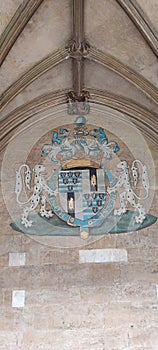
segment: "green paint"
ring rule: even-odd
[[[14,221],[16,222],[11,223],[11,227],[15,230],[23,233],[31,235],[46,236],[80,236],[80,227],[72,227],[68,226],[65,222],[61,220],[55,215],[51,219],[43,218],[37,214],[30,216],[30,219],[33,220],[33,224],[31,228],[26,228],[21,224],[20,220]],[[103,235],[109,233],[113,234],[116,233],[122,233],[140,230],[145,228],[155,223],[158,219],[154,216],[146,213],[146,218],[142,224],[137,224],[134,219],[137,212],[129,211],[127,213],[122,215],[121,217],[115,216],[112,213],[108,216],[100,227],[89,228],[89,232],[91,236]]]

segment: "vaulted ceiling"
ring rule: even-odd
[[[84,0],[84,37],[89,46],[88,51],[84,58],[84,72],[82,85],[84,89],[90,92],[90,102],[101,104],[122,112],[128,116],[142,132],[146,136],[153,142],[157,143],[158,106],[158,0]],[[1,36],[0,43],[1,47],[0,70],[1,82],[0,86],[1,100],[1,113],[2,139],[1,148],[5,147],[18,126],[30,119],[33,114],[52,106],[66,103],[66,95],[69,90],[73,90],[74,77],[73,60],[70,54],[70,42],[73,38],[73,0],[0,0],[1,16]]]

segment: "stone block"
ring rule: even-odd
[[[38,245],[35,243],[31,245],[29,252],[28,250],[27,259],[27,265],[35,265],[64,264],[72,264],[78,262],[78,250],[76,249],[52,249],[48,246]]]
[[[12,304],[12,290],[8,289],[4,289],[2,290],[3,300],[3,306],[8,307],[6,306],[11,306]]]
[[[101,286],[97,285],[90,287],[84,287],[80,288],[80,294],[81,300],[87,303],[94,302],[92,303],[98,304],[108,302],[116,302],[120,303],[125,302],[130,302],[139,301],[139,302],[143,299],[144,302],[147,302],[156,301],[156,293],[155,284],[153,283],[144,282],[136,281],[132,281],[129,283],[125,283],[127,282],[121,283],[117,282],[110,285]]]
[[[82,286],[107,285],[111,284],[111,282],[118,281],[120,278],[120,270],[117,264],[109,264],[70,264],[60,265],[56,264],[52,265],[35,266],[31,266],[11,267],[0,268],[0,284],[2,288],[7,289],[9,288],[14,289],[18,289],[22,288],[27,289],[33,289],[50,288],[57,289],[61,287],[68,288],[74,286],[77,288]]]
[[[131,248],[157,248],[158,246],[158,242],[157,225],[157,221],[155,224],[143,230],[138,231],[134,232],[125,233],[119,234],[116,235],[116,247],[119,248],[126,248],[124,249]]]
[[[153,248],[147,247],[145,248],[132,248],[128,249],[128,256],[129,262],[145,262],[143,263],[152,262],[157,262],[158,260],[158,246],[157,248],[151,247]]]
[[[98,329],[81,328],[79,329],[55,330],[49,331],[45,331],[41,332],[37,331],[31,332],[25,331],[23,337],[22,342],[22,346],[28,350],[70,350],[110,350],[108,349],[116,350],[123,350],[128,343],[127,335],[123,329],[116,330]]]
[[[0,256],[0,266],[8,266],[8,254],[3,254],[1,255]]]
[[[26,329],[30,328],[33,322],[33,316],[26,306],[24,308],[22,307],[12,307],[12,306],[11,302],[9,306],[1,307],[0,329],[2,331],[6,331],[10,332],[11,331],[15,332],[17,331],[18,333]]]
[[[158,326],[155,326],[151,323],[150,323],[145,327],[144,327],[140,325],[129,330],[129,346],[134,349],[138,349],[137,348],[141,349],[145,349],[157,350],[158,340]]]
[[[79,303],[81,300],[80,291],[74,286],[75,287],[65,289],[64,287],[59,289],[49,288],[51,289],[33,290],[27,290],[26,293],[26,302],[27,306],[44,306],[56,304],[69,303],[67,304],[76,303],[74,302]]]
[[[102,328],[105,322],[105,313],[106,305],[100,305],[80,303],[70,303],[65,302],[64,304],[56,304],[47,306],[35,307],[31,308],[30,312],[34,315],[32,327],[37,330],[65,329],[76,329],[85,328],[94,329],[94,328],[98,329]],[[97,319],[97,324],[96,322]]]
[[[85,249],[87,246],[87,249],[96,249],[111,248],[115,248],[116,246],[116,239],[115,235],[111,234],[106,234],[102,236],[101,235],[100,239],[98,239],[92,243],[87,243],[87,245],[85,241]]]
[[[148,281],[148,283],[157,283],[158,275],[158,263],[152,262],[148,262],[148,264],[147,264],[144,262],[134,262],[127,265],[123,264],[120,264],[120,282],[123,283],[139,282],[144,282]]]
[[[8,331],[10,332],[4,331],[1,330],[0,335],[0,349],[3,350],[18,350],[17,343],[17,334],[16,332]]]

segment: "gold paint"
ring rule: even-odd
[[[89,235],[89,233],[85,231],[81,231],[83,232],[80,232],[80,238],[83,239],[87,239]]]
[[[92,186],[96,186],[96,176],[93,174],[91,178],[91,184]]]
[[[74,218],[72,217],[70,217],[69,220],[72,224],[74,222]]]
[[[70,216],[67,221],[67,224],[70,226],[75,227],[78,225],[74,224],[73,225],[74,219],[74,218]]]
[[[90,159],[86,159],[86,158],[84,159],[73,159],[69,160],[63,164],[63,165],[62,169],[65,170],[73,168],[75,168],[82,167],[80,168],[87,167],[100,168],[100,163],[94,161]]]
[[[88,223],[90,225],[92,225],[93,221],[91,220],[89,220]]]
[[[74,206],[74,199],[71,197],[69,201],[68,200],[69,209],[72,210],[73,210]]]

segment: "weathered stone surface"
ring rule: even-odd
[[[125,281],[128,282],[135,281],[133,282],[140,281],[147,281],[151,283],[156,283],[158,276],[158,262],[149,262],[148,264],[141,262],[142,263],[137,262],[136,263],[132,263],[127,265],[124,264],[120,265],[120,272],[121,276],[120,278],[121,282]]]
[[[158,283],[156,286],[156,292],[158,298]]]
[[[58,288],[42,289],[33,290],[31,289],[26,291],[26,305],[29,306],[46,306],[50,305],[50,306],[55,304],[57,305],[64,304],[79,303],[81,300],[80,290],[78,288],[77,290],[75,286],[74,287],[66,288],[62,287],[57,289]]]
[[[93,300],[94,303],[98,303],[98,304],[106,302],[131,302],[138,301],[140,302],[143,298],[143,301],[151,301],[156,302],[156,290],[155,285],[154,283],[150,283],[138,281],[132,281],[128,283],[124,282],[125,283],[118,283],[120,282],[113,283],[109,286],[106,285],[104,286],[84,287],[80,288],[80,296],[82,301],[89,303]]]
[[[120,234],[116,235],[116,247],[119,248],[123,247],[126,248],[135,248],[140,249],[144,248],[145,249],[150,248],[148,249],[157,248],[158,246],[158,241],[157,226],[157,222],[152,226],[152,230],[151,227],[149,227],[144,230],[133,232],[126,233],[124,234]]]
[[[99,329],[84,329],[76,330],[78,329],[73,330],[69,330],[65,331],[53,330],[50,334],[50,332],[42,332],[37,331],[33,333],[25,332],[23,336],[22,343],[27,349],[31,350],[35,349],[36,350],[62,350],[67,350],[71,348],[73,350],[79,349],[80,350],[108,350],[110,345],[114,341],[113,349],[118,350],[118,346],[120,346],[119,350],[123,350],[122,343],[127,344],[127,335],[121,335],[119,331],[117,333],[118,336],[116,338],[116,332],[110,331]],[[33,349],[32,343],[35,347]]]
[[[41,163],[41,148],[44,143],[51,143],[52,130],[56,124],[70,124],[75,117],[67,117],[67,111],[62,104],[59,118],[54,107],[50,108],[38,113],[34,107],[33,115],[17,130],[23,137],[9,144],[11,151],[5,168],[4,163],[8,148],[0,156],[2,162],[2,182],[5,199],[0,195],[1,215],[0,250],[0,350],[157,350],[158,338],[158,222],[141,231],[118,234],[106,234],[95,239],[82,240],[71,237],[48,237],[28,236],[12,230],[10,223],[21,214],[23,208],[18,209],[15,203],[15,173],[21,163],[26,161],[33,170],[35,163]],[[157,86],[157,59],[145,40],[116,0],[85,0],[85,25],[86,37],[91,45],[117,58]],[[36,63],[59,47],[65,47],[72,34],[71,1],[54,1],[48,0],[43,2],[23,31],[8,55],[1,68],[1,92],[5,89]],[[104,126],[110,141],[116,133],[116,139],[121,148],[117,158],[128,160],[130,164],[136,155],[146,162],[150,177],[150,199],[154,197],[149,209],[151,214],[158,216],[158,195],[156,179],[158,168],[157,146],[147,138],[140,148],[140,138],[144,140],[143,135],[132,134],[132,129],[129,130],[129,117],[125,114],[124,124],[119,124],[120,116],[119,105],[109,109],[107,97],[107,106],[102,107],[91,102],[91,114],[87,117],[97,125]],[[104,90],[107,96],[112,94],[130,99],[132,103],[139,104],[157,114],[158,110],[156,103],[140,89],[115,72],[87,59],[84,63],[84,86]],[[39,96],[56,90],[71,89],[73,85],[72,72],[72,63],[71,59],[62,63],[40,76],[16,96],[3,111],[1,117],[6,117],[8,113]],[[103,258],[98,262],[79,264],[79,255],[86,251],[90,252],[98,250],[103,252],[114,249],[127,252],[128,260],[121,262],[105,262]],[[19,0],[2,1],[2,29],[6,26],[16,8],[20,4]],[[157,24],[157,0],[137,0],[156,28]],[[144,118],[144,129],[152,121]],[[18,292],[22,294],[22,299],[18,299]],[[47,112],[51,116],[47,122]],[[151,126],[156,129],[156,123]],[[12,211],[7,210],[12,206]]]
[[[76,350],[76,348],[80,350],[88,350],[86,349],[95,350],[107,350],[111,349],[116,350],[135,350],[139,349],[144,350],[156,350],[156,345],[151,343],[152,337],[148,339],[148,346],[143,346],[144,342],[142,338],[134,344],[132,337],[132,330],[134,339],[134,333],[133,328],[123,327],[124,328],[119,327],[114,330],[109,328],[103,329],[82,329],[82,328],[78,331],[77,329],[73,330],[70,329],[66,331],[64,330],[42,331],[44,332],[36,331],[24,332],[21,336],[21,333],[18,338],[20,338],[19,343],[24,349],[33,350],[60,350],[62,347],[62,350],[67,350],[71,347],[72,350]],[[145,327],[140,329],[140,333],[146,337],[150,328]],[[156,328],[152,327],[152,332],[151,334],[155,336]]]
[[[1,18],[0,35],[1,35],[3,31],[6,27],[14,14],[18,7],[21,3],[21,0],[8,0],[4,3],[2,0],[1,5]]]
[[[151,22],[158,31],[157,12],[158,14],[158,2],[156,0],[152,0],[152,6],[150,6],[151,4],[151,2],[144,0],[137,0],[139,4],[143,10],[147,15]]]
[[[38,61],[45,57],[58,48],[64,46],[71,37],[71,30],[70,19],[71,11],[69,5],[69,1],[67,0],[63,4],[62,0],[60,0],[56,3],[52,3],[52,1],[48,0],[47,3],[43,2],[34,15],[30,20],[26,27],[8,55],[2,67],[1,72],[1,92],[3,91],[21,75],[25,71]],[[45,15],[47,19],[46,22],[43,22]],[[19,55],[15,54],[19,51]]]
[[[86,60],[85,65],[85,86],[87,87],[91,87],[102,90],[107,90],[111,93],[117,94],[119,89],[119,94],[120,96],[124,96],[135,101],[156,113],[157,113],[157,104],[151,101],[152,100],[141,91],[132,84],[122,77],[120,76],[116,73],[94,62],[89,61],[87,62]]]
[[[158,326],[153,324],[152,323],[149,323],[147,327],[140,326],[138,327],[133,327],[129,332],[129,346],[130,344],[129,350],[132,346],[133,349],[141,348],[139,349],[148,349],[155,350],[157,349],[158,339]]]
[[[155,56],[136,27],[126,13],[125,13],[117,2],[113,0],[100,1],[99,3],[94,0],[89,0],[86,4],[85,23],[86,37],[91,44],[92,42],[94,46],[105,52],[109,53],[119,59],[125,64],[130,66],[136,71],[142,74],[156,85],[157,60]]]
[[[15,332],[9,331],[11,332],[1,330],[0,335],[0,349],[3,350],[9,349],[12,350],[19,350],[18,343],[18,334],[15,330]]]
[[[0,266],[8,266],[8,254],[2,254],[4,255],[0,255]]]
[[[143,248],[131,248],[133,249],[128,249],[128,254],[129,262],[142,262],[146,263],[151,262],[157,262],[158,254],[158,248],[151,248],[147,249]]]
[[[66,289],[67,288],[76,285],[76,287],[85,286],[92,286],[99,283],[100,285],[111,284],[111,282],[116,281],[120,278],[120,273],[118,265],[109,264],[105,265],[91,264],[87,266],[87,264],[78,265],[73,264],[69,265],[67,264],[63,265],[53,264],[55,265],[36,266],[14,267],[5,267],[0,270],[0,285],[4,288],[10,288],[18,289],[22,287],[25,289],[31,289],[43,288],[47,286],[49,288],[56,288],[60,287],[64,285]]]
[[[41,265],[60,264],[72,264],[78,262],[79,258],[79,255],[77,249],[52,249],[46,246],[44,246],[40,245],[38,251],[35,249],[37,245],[38,244],[34,241],[31,245],[29,250],[27,254],[27,265]]]
[[[20,233],[13,232],[13,231],[9,225],[9,221],[8,224],[8,226],[6,221],[5,219],[6,226],[7,225],[1,233],[0,236],[0,253],[2,254],[6,254],[13,251],[18,253],[21,252],[25,252],[28,250],[29,250],[32,239],[25,235]],[[10,219],[11,218],[8,218],[8,222]],[[8,256],[9,258],[9,253]]]

